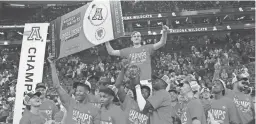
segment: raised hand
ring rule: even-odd
[[[127,69],[130,64],[130,59],[123,59],[121,62],[121,64],[122,68]]]
[[[51,64],[55,64],[56,60],[55,61],[54,56],[50,56],[47,58],[49,63]]]
[[[169,27],[165,25],[162,25],[163,32],[164,31],[168,31],[169,29]]]

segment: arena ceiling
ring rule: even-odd
[[[39,5],[38,4],[42,5],[46,4],[44,5],[51,4],[74,4],[86,2],[91,1],[93,0],[71,0],[73,1],[69,0],[53,1],[47,0],[49,1],[37,1],[33,0],[21,1],[16,0],[18,1],[13,1],[5,0],[7,1],[3,0],[5,1],[0,1],[0,5],[1,3],[8,4],[23,4],[28,5],[35,4]]]

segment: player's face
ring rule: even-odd
[[[39,97],[35,95],[29,100],[29,103],[31,106],[38,107],[41,105],[41,101],[40,97]]]
[[[36,92],[40,92],[41,94],[40,98],[44,98],[46,93],[46,89],[44,88],[40,88],[36,89]]]
[[[191,87],[188,85],[190,84],[184,83],[183,84],[180,88],[180,93],[184,95],[185,94],[191,91]]]
[[[202,95],[204,99],[206,99],[210,98],[210,92],[206,91],[205,92],[204,91]]]
[[[212,92],[213,94],[217,94],[223,91],[223,87],[221,82],[217,80],[215,81],[214,82],[214,86],[213,84]]]
[[[101,104],[106,105],[110,104],[112,102],[113,98],[112,96],[103,92],[100,92],[100,100]]]
[[[88,91],[85,87],[81,86],[77,86],[76,90],[75,95],[76,100],[81,101],[83,101],[85,99],[88,92]]]
[[[141,34],[138,32],[136,32],[136,34],[135,32],[133,36],[132,34],[131,40],[132,40],[134,44],[140,44],[141,42]]]
[[[171,98],[172,101],[176,101],[177,99],[177,94],[174,92],[170,92]]]
[[[239,84],[237,86],[240,91],[244,91],[248,86],[249,85],[249,81],[248,78],[243,78],[242,80],[237,82]]]
[[[152,81],[152,86],[155,90],[159,90],[161,88],[161,84],[160,80],[157,79]]]
[[[150,91],[148,89],[144,88],[143,87],[141,93],[142,91],[142,97],[143,95],[144,99],[147,99],[149,97],[150,93]]]

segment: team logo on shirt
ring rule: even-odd
[[[187,112],[185,110],[182,114],[181,112],[181,120],[182,124],[186,124],[188,120],[187,117]]]
[[[142,63],[146,61],[147,56],[147,52],[145,51],[137,53],[131,53],[129,58],[131,58],[131,63]]]
[[[131,109],[129,113],[129,119],[132,123],[133,121],[133,124],[147,124],[147,122],[149,118],[148,116],[136,111],[132,109]]]
[[[52,110],[40,110],[40,113],[46,118],[48,119],[46,120],[52,120],[52,112],[53,114]]]
[[[223,121],[225,119],[226,115],[226,111],[224,110],[216,109],[213,109],[209,110],[209,111],[213,117],[213,118],[215,121],[218,120],[222,120]],[[208,113],[208,118],[210,118],[210,116]]]
[[[251,107],[251,104],[248,99],[248,101],[239,100],[236,98],[234,98],[234,102],[237,108],[238,108],[243,112],[249,112]]]
[[[84,113],[79,111],[79,110],[74,109],[73,112],[72,119],[74,120],[79,124],[90,124],[90,123],[92,120],[92,116],[90,115],[90,111],[87,112],[89,113]]]

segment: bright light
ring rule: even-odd
[[[5,40],[4,45],[8,45],[8,42],[6,41]]]
[[[4,32],[0,32],[0,35],[4,35]]]
[[[148,34],[152,33],[150,32],[152,31],[148,31]]]
[[[22,4],[10,4],[10,6],[12,6],[23,7],[26,5]]]
[[[153,32],[153,35],[156,35],[156,32]]]
[[[243,10],[240,6],[239,11],[243,12]]]
[[[172,16],[176,16],[177,15],[173,12],[172,11]]]
[[[17,33],[20,35],[24,35],[22,33],[18,31]]]

